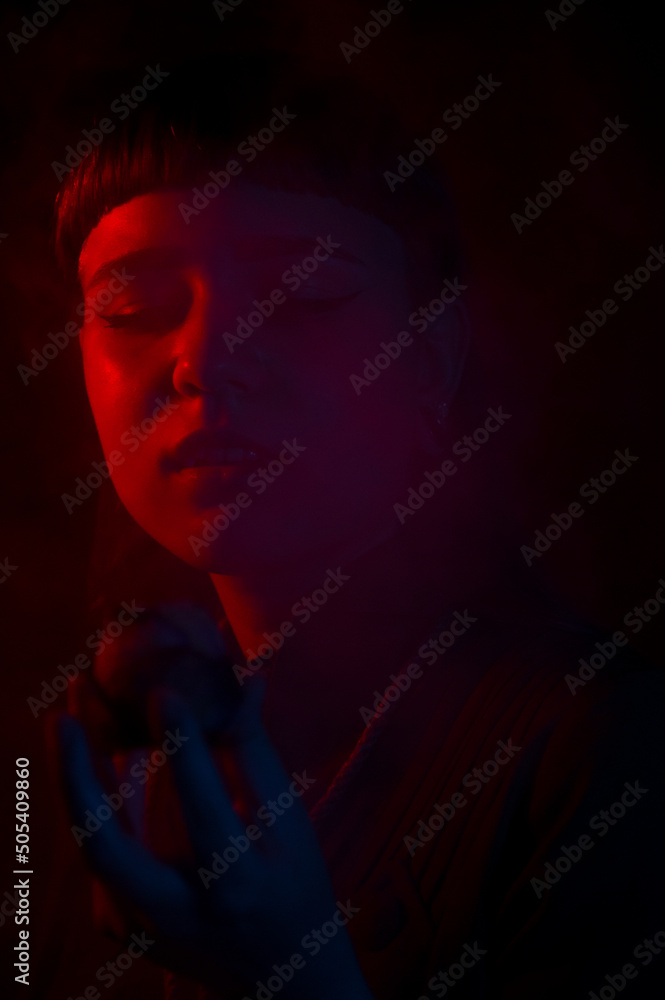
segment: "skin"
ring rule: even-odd
[[[274,606],[275,575],[278,570],[285,611],[300,588],[314,586],[331,561],[353,559],[394,532],[393,502],[412,481],[415,457],[427,436],[418,407],[427,400],[415,372],[423,355],[409,350],[368,390],[357,397],[348,378],[361,371],[365,357],[378,354],[380,339],[394,337],[410,314],[401,241],[389,227],[329,198],[268,191],[239,183],[232,195],[226,192],[186,226],[176,208],[187,196],[185,192],[162,192],[136,198],[106,215],[87,238],[80,259],[81,284],[88,302],[100,290],[94,276],[107,261],[147,248],[171,246],[182,262],[177,266],[145,269],[130,263],[137,275],[103,312],[85,326],[81,337],[86,383],[103,448],[107,452],[120,446],[122,434],[151,414],[156,400],[170,396],[180,408],[116,469],[114,484],[131,514],[151,535],[186,561],[217,575],[250,577]],[[195,556],[187,539],[244,487],[244,480],[205,491],[163,473],[158,462],[163,452],[198,427],[231,428],[277,456],[284,440],[297,439],[307,451],[218,541]],[[230,350],[221,336],[252,310],[252,299],[266,299],[287,268],[298,265],[322,235],[342,245],[297,292],[286,291],[287,301],[244,343]],[[139,323],[113,329],[107,322],[143,305],[168,308],[154,331]],[[285,241],[301,239],[303,248],[289,253]],[[284,247],[265,248],[266,237]]]
[[[233,808],[251,811],[287,787],[291,770],[307,767],[317,777],[316,799],[363,730],[359,707],[405,659],[438,618],[450,594],[430,592],[430,566],[417,558],[392,509],[440,452],[432,438],[428,407],[452,398],[465,352],[463,324],[452,307],[358,396],[348,380],[407,324],[410,311],[404,248],[397,233],[378,220],[331,198],[271,190],[238,181],[186,225],[177,208],[192,192],[163,190],[136,198],[110,211],[88,236],[80,256],[80,280],[87,303],[94,302],[105,282],[99,270],[112,264],[134,276],[109,304],[85,323],[80,339],[89,398],[106,458],[120,447],[126,460],[114,468],[114,486],[134,519],[164,547],[211,576],[229,621],[231,652],[237,657],[264,642],[263,633],[294,619],[292,605],[321,586],[328,570],[340,567],[351,579],[286,642],[265,671],[244,685],[242,705],[226,733],[226,785],[213,764],[195,721],[178,698],[156,694],[157,734],[179,719],[192,739],[171,761],[194,849],[205,860],[232,833],[245,829]],[[205,926],[199,926],[194,889],[109,821],[85,849],[98,873],[121,890],[170,942],[167,964],[222,988],[250,991],[262,969],[256,941],[267,939],[266,957],[295,950],[303,931],[327,920],[336,907],[306,811],[307,793],[289,817],[235,866],[233,877],[207,891],[216,901]],[[179,441],[200,428],[229,429],[274,457],[295,438],[306,450],[260,495],[246,484],[257,465],[176,474],[163,458]],[[344,930],[320,962],[294,979],[289,995],[327,996],[322,983],[333,983],[331,995],[368,996]],[[60,737],[71,813],[80,817],[99,796],[80,726],[67,718]],[[232,352],[222,337],[277,287],[287,298]],[[253,500],[216,538],[195,553],[190,540],[242,491]],[[294,293],[281,276],[310,255],[319,236],[340,245]],[[175,407],[132,453],[122,446],[122,435],[152,414],[157,400],[169,398]],[[240,937],[221,958],[219,943],[232,919]],[[149,264],[125,255],[157,250],[170,257]]]
[[[435,454],[426,407],[452,395],[465,345],[455,311],[449,311],[358,396],[348,378],[378,353],[380,341],[394,339],[409,315],[404,249],[396,233],[379,221],[332,198],[274,191],[238,182],[186,225],[177,206],[190,201],[190,192],[160,192],[133,199],[105,216],[87,238],[80,257],[81,286],[88,302],[99,293],[94,276],[102,266],[129,253],[157,247],[173,247],[181,257],[179,267],[127,271],[138,275],[102,314],[85,325],[81,338],[87,389],[105,454],[121,446],[126,461],[114,469],[114,484],[126,508],[144,529],[178,556],[210,573],[241,651],[258,649],[264,633],[291,619],[293,603],[322,585],[328,569],[353,565],[352,580],[290,640],[280,656],[281,683],[267,691],[266,717],[288,765],[300,766],[304,755],[320,768],[354,742],[360,733],[357,706],[403,659],[441,611],[440,595],[431,607],[423,599],[423,563],[415,558],[393,509]],[[200,427],[229,427],[277,455],[282,441],[295,439],[307,449],[260,496],[246,486],[248,471],[227,485],[219,475],[207,492],[162,472],[160,457],[188,434]],[[253,299],[266,299],[288,267],[299,266],[321,235],[342,245],[276,312],[232,353],[219,333],[235,331],[238,315],[247,316]],[[253,503],[196,558],[187,537],[201,537],[202,525],[245,490]],[[179,406],[132,454],[122,447],[122,434],[152,413],[156,400],[169,398]],[[170,306],[164,326],[151,333],[139,327],[108,327],[106,316],[162,304]],[[322,683],[338,694],[335,712],[315,694]],[[277,241],[296,237],[306,247],[295,252]],[[308,724],[291,725],[306,704]],[[285,692],[301,691],[299,702]]]

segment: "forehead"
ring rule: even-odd
[[[238,181],[231,189],[223,191],[195,214],[182,210],[182,206],[192,207],[192,189],[155,191],[132,199],[108,212],[86,238],[79,259],[79,274],[84,288],[104,263],[129,253],[153,248],[166,257],[173,251],[176,257],[190,263],[223,260],[239,262],[309,253],[317,238],[329,238],[340,246],[335,257],[363,266],[371,272],[403,273],[406,266],[404,246],[396,231],[378,219],[335,198],[312,193],[285,192]]]

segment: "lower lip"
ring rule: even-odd
[[[259,459],[253,459],[240,462],[212,465],[206,465],[187,467],[178,470],[179,475],[185,477],[195,477],[201,474],[216,474],[226,476],[228,473],[232,475],[241,472],[249,470],[254,467],[259,465]]]
[[[247,486],[247,479],[262,466],[260,461],[256,459],[242,462],[219,465],[187,467],[177,471],[176,477],[180,482],[193,488],[198,492],[203,491],[198,498],[204,502],[208,499],[214,503],[214,494],[218,491],[226,493],[231,486],[237,492]]]

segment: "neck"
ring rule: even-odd
[[[268,679],[264,708],[264,721],[288,768],[314,767],[318,777],[323,777],[357,740],[365,725],[360,709],[372,704],[375,689],[384,690],[391,683],[390,674],[398,671],[410,660],[442,614],[440,595],[432,585],[432,566],[425,564],[401,532],[397,534],[358,558],[340,566],[334,559],[304,568],[292,567],[272,579],[268,573],[252,579],[216,575],[212,578],[239,649],[235,662],[240,666],[258,655],[256,663]]]
[[[360,710],[372,705],[377,690],[382,693],[391,683],[391,676],[416,657],[419,646],[432,636],[442,617],[455,611],[469,589],[460,571],[441,581],[441,566],[465,565],[457,559],[451,561],[427,538],[402,529],[364,554],[339,566],[335,559],[255,577],[212,576],[213,581],[239,649],[234,651],[238,666],[249,660],[268,677],[263,719],[287,767],[314,766],[321,775],[349,751],[366,725]]]
[[[313,667],[332,652],[354,660],[358,645],[393,648],[397,656],[430,627],[443,612],[441,587],[434,584],[437,565],[430,551],[424,558],[405,533],[398,531],[363,555],[341,562],[330,555],[304,565],[281,566],[275,574],[267,571],[251,576],[212,575],[212,580],[237,643],[246,658],[279,659],[280,666],[302,659]],[[269,652],[271,638],[280,648],[278,658]]]

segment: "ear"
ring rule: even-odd
[[[444,312],[429,323],[419,336],[420,348],[418,355],[418,398],[420,410],[420,421],[419,434],[421,447],[427,452],[438,454],[441,450],[433,431],[433,413],[444,404],[450,407],[460,384],[469,348],[469,323],[467,311],[463,302],[457,300],[445,308]],[[421,322],[426,323],[426,315]]]

